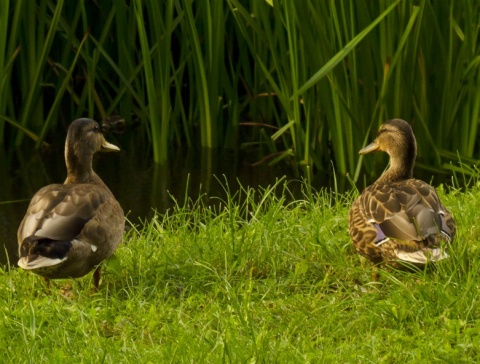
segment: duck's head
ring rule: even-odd
[[[120,149],[116,146],[107,142],[102,133],[99,124],[94,120],[86,118],[80,118],[72,122],[69,127],[66,140],[66,146],[76,154],[89,154],[93,155],[95,152],[102,151],[119,151]]]
[[[416,141],[411,127],[408,122],[401,119],[393,119],[385,122],[380,126],[378,133],[374,141],[359,151],[359,154],[366,154],[375,151],[385,151],[390,157],[390,166],[387,172],[378,180],[399,180],[412,178],[414,165],[416,154]]]
[[[89,178],[89,174],[93,174],[92,165],[92,158],[95,153],[101,151],[120,151],[118,147],[106,141],[97,122],[91,119],[85,118],[80,118],[72,122],[69,127],[67,134],[65,146],[65,156],[68,175],[67,180],[81,182]]]

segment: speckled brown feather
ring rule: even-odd
[[[391,156],[391,164],[389,169],[373,184],[365,189],[354,202],[349,212],[349,232],[356,251],[375,264],[383,263],[400,268],[404,266],[401,257],[412,255],[419,253],[426,257],[433,252],[438,252],[438,248],[443,249],[453,240],[456,230],[455,224],[451,215],[441,203],[436,192],[433,187],[422,181],[411,178],[416,151],[416,143],[410,127],[404,120],[395,119],[383,124],[374,143],[362,149],[361,154],[376,150],[386,151]],[[408,263],[420,266],[424,265],[413,260]]]
[[[401,182],[376,184],[367,187],[351,206],[349,217],[349,230],[352,241],[357,252],[364,256],[374,263],[380,263],[385,262],[398,267],[395,263],[398,259],[394,250],[401,250],[407,252],[413,252],[422,249],[438,248],[450,241],[440,231],[441,226],[440,214],[444,214],[446,223],[450,231],[451,240],[453,239],[456,229],[452,217],[441,203],[433,187],[420,180],[410,179]],[[394,218],[401,219],[407,226],[407,231],[392,228],[390,233],[384,232],[391,240],[377,246],[375,244],[377,237],[377,231],[373,223],[381,224]],[[425,210],[432,213],[432,219],[419,226],[415,222],[419,220],[417,210]],[[430,233],[421,231],[430,229]],[[416,205],[421,208],[415,210]]]

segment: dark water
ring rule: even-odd
[[[118,153],[97,153],[94,163],[94,168],[114,194],[132,223],[137,223],[152,216],[155,210],[162,213],[174,205],[173,197],[181,205],[186,197],[196,200],[201,196],[209,205],[216,205],[226,197],[226,185],[232,195],[242,186],[255,188],[271,186],[280,178],[284,177],[288,181],[288,186],[293,198],[303,198],[302,183],[285,165],[271,166],[264,164],[257,166],[251,165],[259,160],[259,156],[244,152],[201,150],[194,151],[178,150],[171,153],[168,164],[162,165],[154,164],[151,159],[151,152],[145,145],[145,141],[125,136],[107,136],[108,140],[120,147],[122,151]],[[26,148],[7,154],[0,149],[0,243],[4,248],[0,248],[0,264],[10,263],[16,266],[17,256],[17,248],[16,231],[28,205],[30,198],[43,186],[64,181],[66,173],[63,151],[64,135],[59,135],[57,139],[47,151],[39,152]],[[330,176],[322,175],[312,181],[313,188],[318,189],[325,187],[333,188],[334,181],[339,192],[351,186],[347,179],[337,175],[335,180]],[[431,174],[425,175],[425,171],[415,171],[417,177],[432,182]],[[436,176],[434,185],[444,181],[446,176]],[[377,154],[381,166],[386,165],[387,159]],[[373,181],[363,180],[363,186]]]
[[[284,177],[289,180],[289,188],[293,194],[300,194],[300,181],[291,173],[279,167],[270,167],[266,165],[252,166],[258,159],[242,153],[211,151],[213,150],[187,151],[180,150],[172,153],[168,164],[160,165],[153,163],[150,156],[151,152],[138,141],[132,140],[114,140],[107,138],[121,147],[122,151],[118,153],[99,153],[95,156],[94,168],[118,199],[130,221],[136,223],[153,215],[154,210],[162,213],[173,206],[173,197],[181,204],[187,196],[196,201],[201,195],[208,203],[217,204],[220,199],[214,197],[224,198],[226,184],[233,194],[240,186],[256,188],[274,184],[277,178]],[[16,265],[17,257],[17,248],[16,231],[28,205],[29,199],[43,186],[64,181],[66,174],[63,152],[63,142],[58,142],[48,150],[41,152],[24,149],[7,155],[0,150],[0,172],[2,177],[0,187],[0,242],[5,248],[0,250],[0,265],[10,261],[11,265]]]

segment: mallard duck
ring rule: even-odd
[[[43,187],[33,197],[18,230],[17,236],[19,247],[19,266],[49,279],[82,277],[95,268],[94,285],[97,290],[100,279],[100,263],[112,255],[122,239],[125,223],[123,210],[109,189],[92,168],[93,155],[99,151],[119,151],[118,147],[106,141],[97,122],[83,117],[72,122],[68,130],[65,146],[65,157],[67,169],[67,177],[64,184],[54,184]]]
[[[434,188],[425,182],[413,178],[413,171],[416,155],[416,141],[411,127],[405,120],[393,119],[382,124],[374,141],[358,152],[363,155],[377,150],[386,152],[390,158],[390,166],[373,184],[366,188],[354,202],[349,212],[349,231],[355,250],[376,265],[384,264],[400,269],[410,266],[424,267],[427,263],[437,261],[448,257],[445,248],[454,239],[456,228],[453,218],[441,202]]]

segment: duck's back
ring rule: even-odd
[[[103,260],[109,257],[121,241],[124,228],[124,219],[123,210],[105,185],[85,184],[57,184],[44,187],[35,194],[19,227],[17,235],[20,259],[19,265],[26,269],[30,269],[37,273],[49,278],[79,277],[85,275]]]
[[[438,249],[443,242],[448,242],[453,239],[455,232],[455,226],[451,216],[440,201],[434,188],[421,180],[410,179],[397,182],[376,183],[366,188],[353,204],[350,213],[349,229],[354,245],[358,252],[376,263],[392,260],[402,260],[420,264],[425,258],[426,250],[430,250],[432,255],[431,260],[441,259],[440,254],[437,258],[433,255],[444,253]]]

